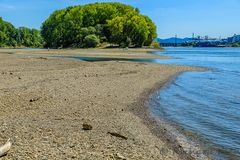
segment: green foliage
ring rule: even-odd
[[[233,43],[235,44],[231,44],[230,47],[240,47],[240,43]]]
[[[90,47],[85,43],[101,41],[97,43],[110,43],[117,44],[124,47],[131,46],[140,47],[144,45],[150,45],[156,37],[156,27],[149,17],[141,15],[139,9],[126,5],[119,3],[114,2],[112,3],[102,3],[88,4],[83,6],[79,6],[69,7],[65,9],[56,11],[44,22],[41,28],[41,32],[44,39],[46,43],[46,47],[51,47],[55,48],[62,47],[70,47],[74,46],[79,47]],[[89,46],[93,47],[92,45]]]
[[[99,38],[95,35],[93,34],[89,34],[91,35],[88,35],[84,38],[83,43],[84,45],[83,46],[87,48],[93,48],[97,47],[97,46],[100,42]]]
[[[43,40],[39,31],[35,29],[30,29],[25,27],[21,27],[18,29],[17,29],[11,24],[5,21],[4,22],[0,16],[0,47],[41,47],[43,44]]]
[[[151,47],[158,49],[161,48],[160,45],[160,43],[158,42],[153,42],[151,45]]]

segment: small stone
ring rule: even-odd
[[[71,157],[72,159],[76,159],[78,157],[76,155],[72,155]]]
[[[42,97],[37,97],[39,98],[34,98],[29,100],[29,102],[33,102],[37,101]]]
[[[70,144],[69,146],[70,148],[74,148],[76,146],[74,144]]]
[[[92,130],[93,127],[91,125],[84,123],[83,126],[83,130]]]

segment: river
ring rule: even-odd
[[[210,156],[214,159],[240,159],[240,48],[168,48],[163,52],[158,52],[153,54],[162,54],[172,56],[174,59],[161,60],[157,60],[157,63],[172,64],[179,64],[183,65],[207,67],[211,70],[204,72],[186,72],[177,76],[173,81],[154,95],[155,100],[154,104],[150,105],[150,109],[154,116],[163,118],[172,124],[181,128],[182,133],[188,136],[189,139],[199,140],[203,144],[205,152],[210,152]]]

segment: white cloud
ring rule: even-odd
[[[15,6],[4,4],[0,4],[0,11],[11,11],[16,9]]]

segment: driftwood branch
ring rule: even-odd
[[[5,156],[10,149],[12,145],[12,142],[11,144],[10,139],[8,139],[8,140],[4,145],[0,146],[0,157]]]

